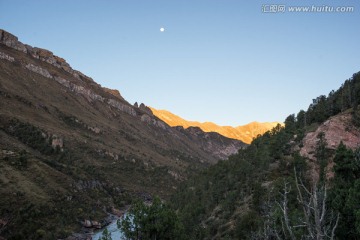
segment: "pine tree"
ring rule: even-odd
[[[333,185],[331,190],[330,199],[332,208],[340,212],[341,216],[339,226],[337,230],[337,236],[341,239],[356,239],[360,238],[360,183],[359,179],[360,171],[360,157],[358,153],[354,155],[353,151],[349,149],[341,142],[335,154],[334,163],[335,163],[334,170],[335,175],[333,181]]]
[[[141,201],[137,201],[132,207],[126,216],[122,220],[118,222],[118,226],[124,234],[126,239],[136,240],[140,239],[144,240],[169,239],[183,239],[183,229],[177,216],[175,212],[166,205],[162,203],[160,199],[157,196],[153,201],[151,205],[146,205]]]

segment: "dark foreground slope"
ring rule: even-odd
[[[296,115],[291,115],[286,118],[284,127],[279,126],[257,138],[245,149],[241,150],[227,161],[222,161],[184,182],[173,197],[171,202],[180,215],[189,239],[360,239],[360,115],[358,107],[360,103],[360,73],[356,73],[336,91],[332,91],[329,95],[316,98],[306,111],[301,111]]]
[[[85,220],[92,220],[95,226],[109,213],[126,204],[134,196],[150,197],[154,193],[166,198],[189,173],[196,171],[232,154],[245,145],[242,142],[217,135],[192,134],[172,128],[154,116],[146,105],[133,106],[124,100],[118,91],[104,88],[82,73],[72,69],[65,60],[53,55],[50,51],[25,45],[18,41],[16,37],[0,29],[0,235],[14,239],[52,239],[64,237],[77,230]]]

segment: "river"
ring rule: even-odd
[[[124,236],[122,232],[117,228],[117,220],[121,218],[116,218],[115,220],[110,223],[112,224],[110,224],[104,228],[96,232],[92,235],[92,240],[97,240],[101,237],[104,230],[106,228],[111,235],[112,240],[119,240]]]

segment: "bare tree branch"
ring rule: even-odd
[[[290,191],[290,190],[288,187],[288,183],[286,182],[284,182],[284,194],[282,194],[283,196],[282,206],[278,203],[280,207],[283,212],[283,214],[285,225],[287,229],[291,239],[294,240],[296,239],[291,227],[288,212],[288,201],[287,196]]]
[[[336,221],[334,227],[332,229],[331,234],[331,238],[329,239],[333,240],[335,237],[335,231],[338,225],[339,220],[340,216],[340,214],[338,211]]]
[[[339,212],[335,220],[333,212],[329,212],[326,205],[327,191],[326,183],[315,183],[310,191],[298,176],[295,168],[294,167],[295,183],[297,191],[297,199],[303,211],[303,219],[299,218],[299,222],[294,225],[291,224],[290,219],[288,205],[288,195],[291,189],[285,181],[283,193],[279,193],[282,195],[282,202],[278,204],[282,212],[283,218],[281,219],[282,229],[285,235],[290,235],[290,239],[295,239],[295,235],[293,229],[298,228],[306,228],[307,234],[303,236],[303,238],[320,240],[329,239],[334,240],[335,236],[335,231],[338,225],[339,219]]]

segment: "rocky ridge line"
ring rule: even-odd
[[[54,55],[51,51],[27,45],[19,41],[17,37],[5,31],[0,29],[0,43],[6,46],[29,55],[33,58],[47,63],[70,74],[79,81],[72,81],[59,76],[49,70],[35,64],[26,62],[22,59],[18,59],[3,52],[0,52],[0,59],[2,59],[14,63],[18,63],[24,68],[44,77],[55,81],[74,93],[82,96],[89,102],[97,101],[108,104],[109,106],[139,119],[146,124],[154,126],[176,136],[172,131],[177,131],[188,137],[193,137],[200,136],[206,138],[202,143],[202,149],[206,152],[210,153],[216,157],[221,159],[225,159],[230,155],[236,153],[239,148],[244,147],[244,145],[241,141],[233,140],[229,146],[222,146],[224,140],[220,140],[219,144],[212,145],[210,138],[210,135],[204,135],[196,131],[180,131],[179,129],[173,128],[154,115],[151,109],[142,103],[139,106],[138,103],[131,105],[123,99],[118,90],[114,90],[102,87],[91,78],[72,68],[64,59]],[[89,86],[89,84],[102,90],[103,94],[101,95],[93,91]],[[217,135],[216,139],[220,139]]]
[[[19,41],[17,37],[10,33],[4,30],[0,29],[0,43],[1,43],[9,47],[25,53],[30,55],[34,58],[48,63],[69,73],[79,80],[86,80],[94,83],[93,79],[78,71],[71,68],[71,67],[64,59],[53,54],[51,51],[44,49],[30,46]]]
[[[57,56],[48,50],[30,46],[19,41],[18,38],[10,33],[0,29],[0,43],[14,49],[30,55],[34,58],[48,63],[71,74],[74,77],[82,82],[89,82],[97,85],[102,88],[102,90],[113,95],[116,99],[109,98],[109,99],[97,94],[85,87],[74,83],[69,80],[51,74],[48,70],[36,65],[29,63],[25,64],[19,61],[26,69],[41,75],[47,78],[52,79],[72,91],[85,97],[89,102],[96,101],[104,102],[113,107],[132,116],[137,117],[136,107],[120,102],[119,100],[124,100],[118,90],[104,88],[94,82],[93,79],[78,71],[71,68],[71,67],[64,59]],[[164,122],[155,118],[150,109],[141,103],[138,109],[143,112],[140,117],[141,121],[148,123],[165,130],[169,128]],[[0,51],[0,58],[12,62],[16,62],[15,58]]]

